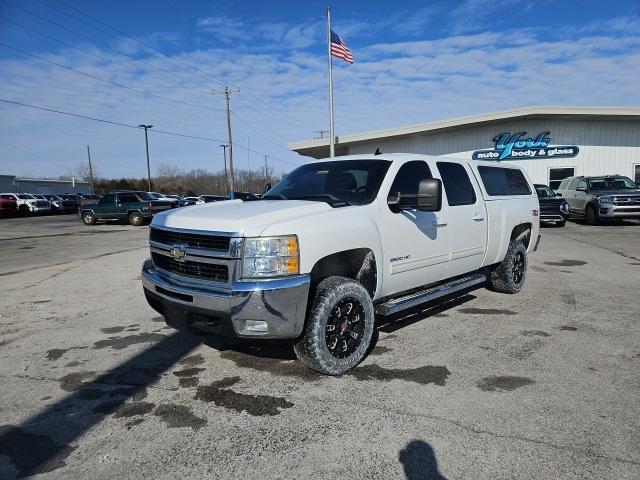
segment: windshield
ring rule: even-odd
[[[158,199],[149,193],[143,192],[136,192],[136,195],[143,201],[150,201]]]
[[[621,177],[593,177],[588,179],[590,190],[632,190],[638,188],[636,184],[631,180],[629,178],[620,176]]]
[[[343,161],[315,162],[299,167],[288,175],[265,194],[262,198],[268,200],[272,199],[325,201],[331,204],[364,205],[372,202],[377,194],[383,179],[390,165],[390,161],[378,160],[345,160]]]
[[[34,197],[28,194],[21,194],[17,196],[19,197],[17,198],[24,199],[33,199]]]
[[[100,197],[98,195],[90,194],[86,194],[82,196],[86,199],[99,199]]]
[[[548,187],[546,186],[536,186],[536,188],[537,194],[539,198],[551,198],[556,196],[555,192]]]

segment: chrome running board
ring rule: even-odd
[[[456,279],[446,283],[422,290],[400,297],[396,297],[382,303],[375,305],[375,312],[380,315],[387,316],[454,293],[486,282],[487,278],[484,274],[477,273],[471,275]]]

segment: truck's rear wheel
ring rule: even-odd
[[[517,293],[521,290],[526,278],[527,264],[528,264],[526,248],[522,242],[519,241],[515,242],[510,242],[507,252],[503,261],[492,269],[489,278],[490,288],[499,292],[512,294]]]
[[[129,213],[128,219],[130,224],[134,226],[141,226],[144,222],[144,218],[140,212],[134,212],[136,211]]]
[[[373,334],[375,321],[373,303],[366,289],[356,281],[343,277],[334,276],[323,280],[317,287],[305,331],[301,337],[294,342],[294,350],[298,358],[309,368],[328,375],[339,375],[356,366],[366,356]]]

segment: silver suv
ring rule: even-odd
[[[588,224],[595,225],[602,219],[619,219],[640,218],[640,189],[636,183],[626,177],[618,175],[607,176],[587,177],[581,176],[564,178],[557,191],[569,204],[570,216],[586,219]]]

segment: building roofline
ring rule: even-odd
[[[557,117],[574,118],[602,118],[640,120],[640,107],[589,107],[575,106],[571,107],[555,106],[534,106],[461,117],[425,123],[352,134],[336,137],[336,145],[344,146],[361,142],[407,136],[414,134],[461,128],[473,125],[479,125],[509,119]],[[304,156],[304,150],[311,150],[329,146],[329,138],[322,139],[306,140],[289,143],[288,148]]]
[[[40,182],[53,183],[67,183],[72,184],[72,183],[85,185],[89,185],[89,182],[80,181],[76,180],[74,183],[72,180],[63,180],[45,179],[27,178],[19,177],[15,177],[15,180],[20,181]]]

